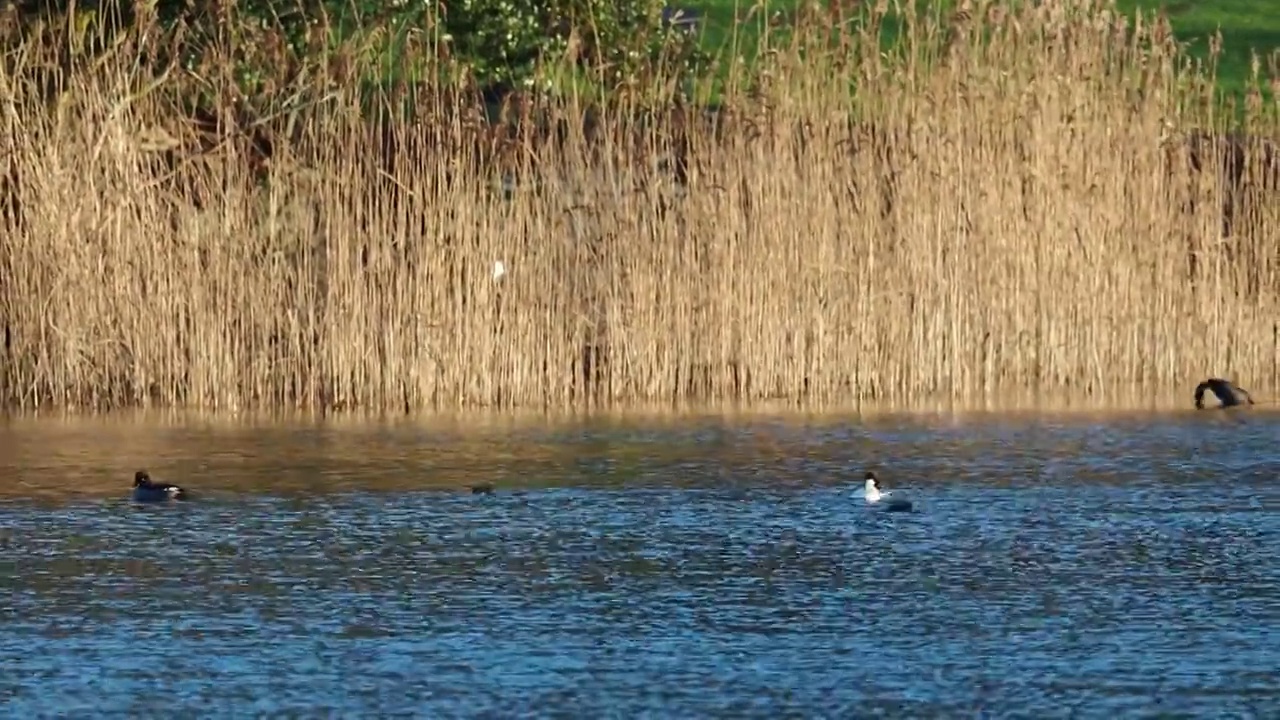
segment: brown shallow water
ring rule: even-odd
[[[476,422],[223,420],[146,415],[66,420],[0,420],[0,597],[0,701],[11,716],[411,715],[433,717],[795,716],[1276,717],[1280,712],[1280,413],[1255,412],[839,417],[767,416]],[[141,467],[193,490],[191,503],[141,507],[126,500],[132,471]],[[918,511],[890,516],[864,506],[858,477],[874,466]],[[480,479],[498,485],[493,496],[472,496],[464,488]]]

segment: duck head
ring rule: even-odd
[[[145,486],[150,484],[151,480],[147,471],[143,470],[139,470],[135,473],[135,477],[133,485],[134,488]]]

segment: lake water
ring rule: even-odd
[[[1280,413],[1259,410],[1126,416],[1034,416],[689,419],[538,424],[289,423],[138,419],[0,421],[0,701],[8,717],[164,716],[673,717],[1280,717]],[[140,507],[126,500],[132,473],[139,468],[190,487],[192,502]],[[860,473],[870,467],[917,506],[911,515],[871,511],[861,500]],[[471,495],[466,485],[493,480],[495,495]]]

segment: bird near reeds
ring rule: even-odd
[[[137,470],[133,485],[133,499],[138,502],[166,502],[172,500],[185,500],[189,498],[185,489],[175,484],[153,481],[146,470]]]
[[[1205,409],[1204,398],[1206,392],[1212,393],[1220,402],[1219,408],[1226,408],[1244,405],[1255,405],[1254,401],[1247,391],[1230,381],[1218,378],[1209,378],[1198,384],[1194,394],[1195,408],[1200,409]]]
[[[882,508],[886,512],[911,512],[913,507],[911,502],[902,498],[886,499],[894,491],[882,490],[879,478],[874,471],[866,471],[864,478],[864,497],[867,504]]]
[[[487,482],[482,482],[470,486],[470,490],[473,495],[490,494],[494,493],[494,484]]]

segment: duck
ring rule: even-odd
[[[153,481],[146,470],[137,470],[133,485],[133,499],[138,502],[162,502],[172,500],[187,500],[187,491],[178,485]]]
[[[1208,378],[1197,386],[1194,393],[1194,400],[1196,409],[1204,409],[1205,405],[1203,399],[1206,391],[1211,392],[1220,402],[1220,408],[1227,408],[1245,404],[1254,405],[1254,401],[1247,391],[1232,382],[1219,378]]]
[[[880,504],[883,498],[887,498],[893,491],[881,491],[879,478],[874,471],[867,471],[865,475],[864,496],[867,504],[872,505]],[[885,500],[881,506],[885,512],[909,512],[913,509],[911,502],[903,499]]]
[[[494,484],[487,482],[482,482],[471,486],[470,489],[472,494],[476,495],[485,494],[492,494],[494,491]]]

